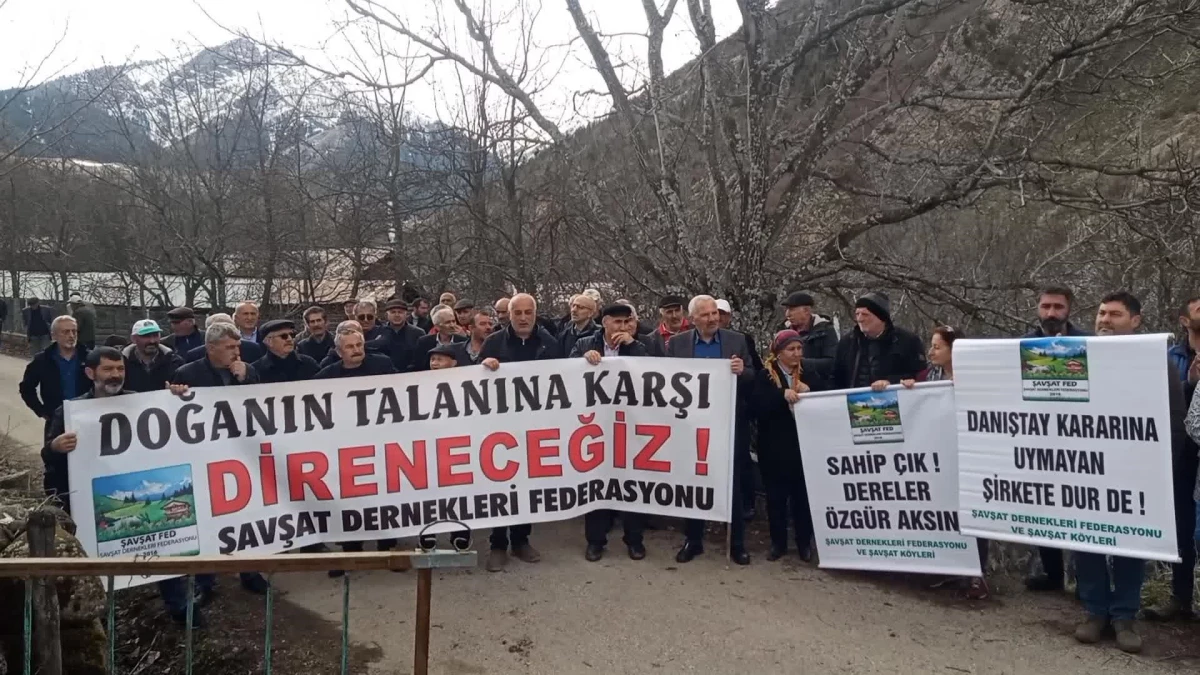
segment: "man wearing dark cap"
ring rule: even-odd
[[[295,325],[291,320],[279,319],[266,322],[259,330],[262,337],[261,343],[266,347],[267,353],[252,364],[262,383],[293,382],[312,379],[319,370],[318,363],[312,358],[297,352],[295,346]]]
[[[454,304],[453,308],[460,333],[465,335],[469,330],[469,325],[471,316],[475,307],[472,301],[465,299],[461,299]]]
[[[621,304],[612,304],[601,310],[601,330],[575,341],[570,358],[583,358],[592,366],[598,365],[604,357],[622,356],[631,357],[649,356],[648,348],[636,338],[637,325],[632,307]],[[613,510],[604,509],[593,511],[585,515],[585,535],[587,543],[585,559],[594,563],[602,558],[607,541],[607,532],[611,529],[615,514]],[[631,560],[642,560],[646,554],[643,539],[645,519],[643,514],[623,511],[624,542]]]
[[[390,358],[397,372],[409,372],[417,369],[417,343],[426,334],[421,329],[408,323],[408,305],[404,300],[397,298],[389,301],[384,305],[388,323],[383,327],[379,336],[371,342],[370,349]]]
[[[657,330],[646,337],[651,356],[666,356],[666,343],[674,336],[692,328],[685,317],[684,308],[685,301],[683,297],[676,295],[665,295],[659,303],[659,312],[660,320]]]
[[[192,350],[204,346],[204,333],[197,328],[194,311],[188,307],[177,307],[167,312],[167,317],[172,333],[160,342],[182,356]]]
[[[806,372],[817,373],[826,378],[831,372],[836,354],[839,338],[833,323],[826,318],[814,312],[814,301],[811,295],[801,291],[790,293],[781,304],[785,309],[785,323],[783,328],[796,331],[802,338],[804,355],[802,367]]]
[[[434,346],[429,353],[429,360],[430,370],[436,370],[452,368],[458,366],[461,356],[461,348],[464,343],[445,343]]]
[[[889,385],[915,380],[919,372],[926,367],[924,346],[918,336],[893,324],[890,312],[890,300],[883,292],[868,292],[857,299],[855,306],[855,328],[839,341],[833,369],[834,389],[869,387],[879,392]]]

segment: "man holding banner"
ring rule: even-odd
[[[1134,627],[1144,575],[1144,560],[1178,561],[1170,483],[1172,452],[1182,446],[1182,398],[1179,380],[1165,356],[1165,335],[1135,335],[1141,323],[1139,300],[1126,292],[1105,295],[1095,320],[1099,338],[1071,335],[1032,337],[1015,340],[960,340],[955,343],[955,399],[958,412],[960,523],[965,534],[1076,551],[1078,591],[1089,618],[1074,631],[1077,641],[1098,642],[1112,628],[1122,651],[1139,652],[1142,642]]]
[[[754,374],[749,353],[750,347],[740,333],[719,328],[719,311],[715,298],[705,295],[694,296],[689,304],[689,313],[694,327],[670,338],[666,345],[666,356],[676,358],[709,358],[730,360],[731,372],[738,377],[739,389],[753,380]],[[750,559],[744,547],[745,528],[740,499],[734,499],[731,506],[730,541],[729,558],[738,565],[749,565]],[[678,563],[687,563],[703,552],[704,520],[688,519],[685,531],[685,542],[675,557]],[[748,433],[742,409],[742,397],[738,396],[738,412],[735,416],[735,435]],[[735,460],[733,495],[740,495],[740,464]],[[735,441],[735,452],[742,444]]]

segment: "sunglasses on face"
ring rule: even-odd
[[[286,340],[293,340],[296,334],[293,333],[282,333],[274,335],[277,339]]]
[[[374,320],[376,315],[370,314],[359,314],[356,318],[360,321]]]

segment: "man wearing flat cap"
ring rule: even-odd
[[[785,309],[785,323],[783,328],[796,331],[801,337],[804,355],[802,366],[807,373],[820,373],[822,377],[828,377],[831,373],[836,354],[839,338],[833,323],[826,318],[814,312],[815,303],[811,295],[805,292],[799,291],[789,294],[781,304]]]
[[[417,343],[425,335],[424,331],[408,322],[409,306],[404,300],[397,298],[388,301],[384,306],[388,322],[382,329],[380,335],[367,346],[373,351],[388,356],[391,360],[397,372],[409,372],[417,369],[416,365]]]
[[[636,336],[637,328],[636,319],[632,308],[622,304],[611,304],[601,311],[601,330],[581,338],[574,343],[570,358],[583,358],[592,366],[598,365],[604,357],[641,357],[650,355],[647,348]],[[585,559],[594,563],[602,558],[607,541],[607,534],[613,523],[615,515],[614,510],[602,509],[585,514],[585,535],[587,543]],[[645,559],[646,552],[643,541],[645,514],[630,512],[622,512],[621,517],[624,529],[623,540],[627,547],[629,557],[634,560]]]
[[[319,370],[318,363],[312,358],[295,350],[295,325],[291,320],[279,319],[265,322],[258,331],[262,337],[261,343],[266,347],[267,353],[252,364],[262,383],[291,382],[308,380],[313,378]]]
[[[666,356],[666,344],[671,338],[691,328],[685,316],[684,309],[685,299],[677,295],[665,295],[659,303],[659,312],[660,320],[657,330],[647,336],[646,342],[652,356]]]
[[[881,292],[869,292],[859,297],[855,304],[855,328],[844,336],[838,344],[833,371],[834,389],[869,387],[879,392],[889,385],[912,380],[926,367],[925,352],[921,339],[917,335],[895,326],[891,319],[889,298]]]
[[[189,307],[177,307],[167,312],[167,317],[172,333],[160,342],[182,356],[192,350],[204,346],[204,333],[196,327],[196,313]]]
[[[466,299],[462,299],[453,304],[453,308],[458,328],[460,334],[465,334],[469,332],[470,319],[474,311],[474,303]]]
[[[466,343],[443,343],[434,346],[429,352],[429,370],[436,370],[452,368],[458,366],[461,356],[461,346]]]

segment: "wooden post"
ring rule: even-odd
[[[34,584],[33,595],[33,632],[34,650],[39,675],[62,675],[62,660],[60,630],[60,615],[55,578],[41,576],[26,582]],[[34,558],[56,558],[55,533],[57,525],[55,516],[47,510],[37,510],[30,514],[27,529],[30,556]]]
[[[417,591],[417,610],[415,632],[414,661],[414,675],[428,675],[429,647],[431,623],[431,591],[432,569],[423,568],[418,570]]]

